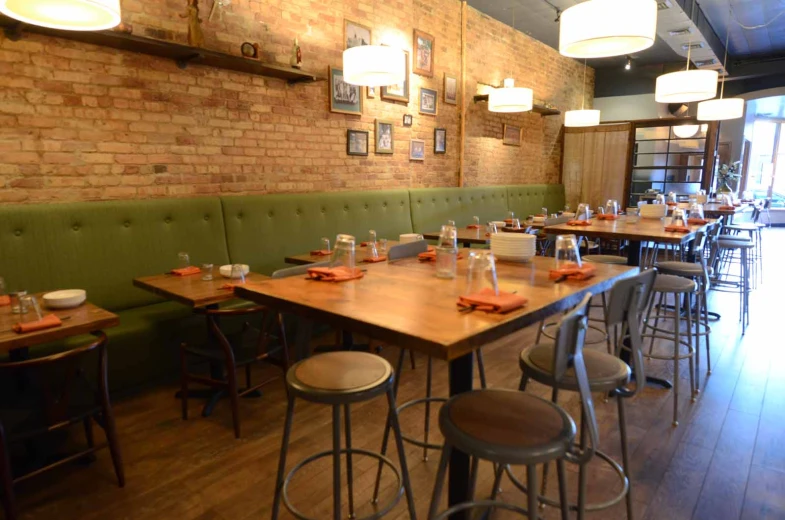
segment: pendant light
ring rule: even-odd
[[[346,49],[343,53],[343,76],[346,83],[353,85],[371,87],[379,87],[400,84],[404,83],[406,72],[405,55],[402,50],[394,47],[378,45],[364,45]]]
[[[55,29],[79,31],[94,31],[114,28],[121,23],[121,17],[120,0],[0,0],[0,13],[27,24]]]
[[[600,110],[585,109],[585,93],[586,71],[587,65],[584,59],[584,72],[582,96],[582,108],[579,110],[571,110],[565,112],[565,118],[564,127],[582,127],[595,126],[600,124]]]
[[[616,56],[636,53],[652,46],[656,39],[657,5],[656,0],[589,0],[568,8],[560,14],[559,52],[565,56],[575,58],[595,58]]]
[[[691,54],[691,42],[688,42],[688,49],[686,70],[661,75],[656,79],[655,100],[660,103],[686,103],[705,100],[716,96],[718,74],[716,70],[702,70],[696,69],[690,70]]]
[[[529,88],[519,87],[515,87],[513,78],[506,78],[503,82],[503,87],[493,89],[489,94],[488,101],[488,109],[490,112],[505,113],[517,113],[531,111],[533,107],[533,90]],[[513,6],[512,11],[512,26],[514,32],[515,30],[515,11]]]
[[[705,121],[716,121],[736,119],[740,118],[744,115],[745,100],[742,98],[732,98],[724,99],[724,88],[726,77],[723,75],[720,91],[720,98],[703,101],[698,104],[697,115],[698,120]],[[727,62],[731,15],[730,9],[729,11],[725,47],[725,54],[723,68],[727,73]]]

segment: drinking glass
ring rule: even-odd
[[[387,249],[388,243],[387,239],[383,238],[378,240],[378,253],[383,256],[387,254]]]
[[[486,288],[492,289],[497,296],[499,293],[495,264],[495,259],[491,251],[473,251],[469,252],[467,279],[464,295],[470,295],[478,293]]]
[[[497,228],[495,223],[491,222],[488,222],[486,226],[486,233],[490,235],[495,234],[498,232]]]
[[[25,295],[20,297],[20,304],[25,310],[22,312],[26,313],[31,308],[34,310],[38,320],[41,320],[43,317],[38,301],[34,295]]]
[[[513,211],[509,211],[507,214],[507,219],[509,219],[510,220],[515,218],[515,213]]]
[[[207,263],[203,264],[202,263],[201,269],[203,274],[201,279],[204,281],[212,281],[213,279],[213,264]]]
[[[456,224],[454,220],[448,220],[446,225],[455,228],[456,226]]]
[[[330,245],[330,241],[328,238],[324,237],[320,240],[321,245],[320,250],[330,252],[331,250]]]
[[[579,203],[577,211],[575,217],[578,220],[590,220],[590,206],[586,203]]]
[[[6,294],[6,285],[4,280],[1,276],[0,279],[0,296],[2,296]]]
[[[664,204],[666,200],[664,194],[657,194],[655,197],[654,201],[651,202],[654,204]]]
[[[347,234],[340,234],[336,237],[334,254],[333,254],[331,262],[331,267],[346,267],[350,269],[354,269],[356,265],[355,258],[355,237]]]
[[[377,241],[377,234],[375,230],[369,230],[369,238],[368,243],[371,244],[375,244]]]
[[[379,258],[379,254],[377,246],[377,243],[375,241],[369,242],[365,250],[365,260],[373,261]]]
[[[605,214],[605,210],[603,206],[598,206],[597,210],[597,214],[603,215]]]
[[[231,280],[240,280],[232,282],[233,283],[245,284],[245,275],[243,267],[241,264],[232,264],[231,273]]]
[[[560,235],[556,237],[555,246],[555,253],[556,269],[578,266],[578,268],[582,266],[579,250],[578,241],[575,235]]]
[[[678,198],[676,193],[674,192],[669,192],[668,195],[667,201],[671,203],[676,203],[678,202]]]
[[[438,244],[440,247],[457,248],[457,229],[453,226],[446,225],[442,227]]]
[[[179,253],[178,254],[178,267],[181,268],[186,268],[190,266],[190,261],[189,254],[186,252],[181,252]]]
[[[570,212],[570,206],[569,204],[565,204],[564,209],[563,211],[566,212]]]
[[[688,218],[704,219],[704,214],[703,205],[696,202],[690,205],[689,214]]]
[[[457,256],[458,252],[457,243],[457,228],[450,226],[443,226],[436,250],[436,277],[441,278],[450,279],[455,277],[457,270]]]
[[[518,230],[522,228],[521,227],[520,221],[518,218],[514,218],[513,220],[512,218],[511,228],[514,229]]]
[[[612,215],[618,215],[619,211],[619,202],[614,199],[610,199],[606,202],[605,209],[605,213]]]
[[[478,229],[480,225],[480,217],[478,216],[474,216],[473,219],[473,223]]]
[[[11,307],[11,312],[17,314],[24,314],[28,312],[28,308],[24,305],[23,298],[27,295],[27,291],[18,291],[10,293]]]
[[[671,225],[673,226],[682,227],[686,226],[684,211],[680,209],[675,209],[672,214]]]
[[[541,210],[541,214],[547,218],[548,216],[548,211],[547,207],[542,207]]]

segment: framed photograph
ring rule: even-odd
[[[517,146],[521,146],[522,136],[522,129],[521,127],[505,124],[504,123],[503,130],[503,144],[506,145]]]
[[[381,99],[385,100],[400,101],[406,102],[408,104],[410,95],[409,94],[409,76],[410,72],[409,63],[409,54],[407,51],[403,51],[404,54],[406,75],[403,84],[399,84],[390,86],[385,86],[381,87]]]
[[[434,61],[435,41],[434,37],[424,32],[415,29],[413,38],[414,60],[414,65],[413,69],[416,74],[429,77],[432,77],[434,72]]]
[[[436,90],[420,87],[419,106],[419,114],[437,115],[438,92]]]
[[[342,69],[328,67],[329,88],[330,100],[330,112],[357,115],[362,115],[362,87],[348,84],[344,82]]]
[[[404,114],[403,117],[403,126],[406,127],[411,127],[413,123],[413,116],[410,114]]]
[[[434,131],[434,154],[446,154],[446,128],[435,128]]]
[[[445,73],[444,78],[444,102],[450,104],[456,105],[458,102],[458,83],[457,78],[449,75]]]
[[[365,131],[347,129],[347,155],[354,156],[368,156],[369,131]]]
[[[366,97],[370,99],[372,99],[376,98],[376,87],[366,87]]]
[[[410,142],[410,160],[415,161],[424,161],[425,155],[425,140],[412,139]]]
[[[345,19],[344,22],[344,33],[345,49],[366,45],[371,45],[371,40],[372,32],[370,28],[361,24]]]
[[[375,119],[375,154],[392,154],[394,146],[394,123],[389,120],[385,120]]]

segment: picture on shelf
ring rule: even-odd
[[[415,29],[413,46],[414,50],[414,59],[415,61],[414,70],[415,74],[432,77],[434,70],[434,60],[435,40],[433,36]]]
[[[362,115],[362,87],[346,83],[343,78],[343,71],[329,66],[328,70],[330,94],[330,111],[336,113],[353,114]]]
[[[347,155],[364,156],[368,156],[368,150],[369,132],[365,131],[347,129]]]
[[[424,161],[425,155],[425,140],[412,139],[410,142],[410,160],[417,161]]]
[[[517,146],[521,146],[522,136],[522,129],[521,127],[505,124],[504,123],[503,130],[503,144],[506,145]]]
[[[434,154],[446,154],[446,132],[447,132],[445,128],[436,128],[434,131]]]
[[[438,94],[436,90],[424,88],[420,87],[419,112],[422,114],[433,115],[437,115],[437,102]]]
[[[380,154],[392,154],[394,146],[394,126],[393,121],[376,119],[375,124],[375,153]]]
[[[458,82],[456,78],[445,73],[444,80],[444,102],[450,104],[458,104]]]
[[[408,104],[410,95],[409,94],[409,53],[403,50],[405,63],[405,77],[403,83],[394,85],[381,87],[381,99],[385,100],[400,101],[406,102]]]
[[[353,48],[358,46],[371,45],[371,37],[372,33],[370,28],[355,22],[345,19],[344,21],[345,49]]]

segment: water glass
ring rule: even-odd
[[[495,223],[491,222],[488,222],[486,226],[486,233],[489,235],[496,234],[498,231]]]
[[[369,242],[365,250],[365,254],[364,259],[370,261],[375,261],[379,258],[379,254],[376,241],[372,242]]]
[[[336,237],[334,254],[333,254],[331,262],[331,267],[346,267],[350,269],[354,269],[356,265],[355,258],[355,237],[347,234],[340,234]]]
[[[499,293],[495,264],[495,259],[491,251],[470,251],[468,261],[468,267],[466,287],[464,293],[465,296],[476,294],[487,288],[492,289],[497,296]]]
[[[4,280],[1,276],[0,279],[0,296],[2,296],[6,294],[6,285]]]
[[[232,282],[233,283],[245,284],[245,274],[243,266],[240,264],[232,264],[231,271],[231,280],[240,280]]]
[[[579,203],[577,211],[575,217],[578,220],[589,220],[591,215],[590,205],[586,203]]]
[[[330,245],[330,241],[328,238],[324,237],[320,239],[320,250],[328,252],[332,251],[331,250]]]
[[[377,234],[375,230],[369,230],[369,238],[368,243],[371,244],[375,244],[377,241]]]
[[[451,279],[455,277],[457,272],[457,246],[440,245],[436,247],[436,278]]]
[[[575,235],[560,235],[556,237],[555,246],[555,251],[556,269],[578,266],[578,268],[582,266],[579,250],[578,241]]]
[[[43,317],[38,301],[34,295],[25,295],[20,297],[20,304],[24,309],[24,314],[32,308],[35,312],[37,318],[35,319],[41,320]]]
[[[548,211],[547,207],[542,207],[541,210],[541,214],[547,218],[548,216]]]
[[[672,214],[671,225],[673,226],[682,227],[686,226],[684,211],[680,209],[674,209]]]
[[[614,199],[610,199],[606,202],[605,209],[605,213],[611,215],[618,215],[619,211],[619,202]]]
[[[209,263],[206,263],[201,265],[202,275],[202,281],[213,281],[213,264]]]
[[[453,220],[448,220],[446,225],[455,228],[456,226],[456,222]]]
[[[565,212],[569,213],[570,211],[570,204],[565,204],[563,212]]]
[[[654,201],[651,203],[656,204],[665,204],[666,201],[665,196],[666,195],[661,194],[657,194],[655,197]]]
[[[668,195],[667,201],[670,203],[676,203],[678,202],[678,198],[676,193],[674,192],[669,192]]]
[[[18,291],[10,293],[10,300],[11,312],[17,314],[24,314],[28,312],[28,308],[24,304],[23,298],[27,295],[27,291]]]
[[[454,226],[446,225],[442,227],[439,239],[438,246],[442,247],[453,248],[457,248],[457,230]]]
[[[604,215],[605,213],[605,208],[602,206],[598,206],[597,209],[597,214]]]
[[[179,253],[178,254],[178,267],[181,268],[186,268],[190,266],[190,261],[189,254],[186,252],[181,252]]]
[[[388,241],[384,238],[378,240],[377,245],[377,249],[379,254],[383,256],[387,254]]]
[[[704,214],[703,205],[696,202],[690,205],[689,214],[688,218],[704,219]]]
[[[479,228],[480,224],[480,217],[478,216],[474,216],[473,219],[473,225]]]
[[[520,230],[521,228],[521,224],[519,219],[517,218],[513,218],[511,224],[511,228],[516,230]]]

